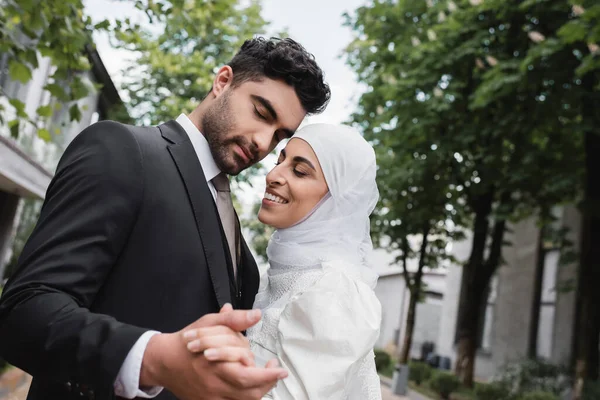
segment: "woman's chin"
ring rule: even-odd
[[[262,223],[276,229],[284,229],[285,227],[286,226],[282,226],[281,220],[276,215],[272,215],[273,213],[268,210],[261,208],[257,216],[258,220]]]
[[[269,211],[268,211],[263,208],[261,208],[258,213],[257,217],[260,222],[266,225],[271,226],[276,228],[273,224],[273,222],[276,222],[274,216],[270,215]]]

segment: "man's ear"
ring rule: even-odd
[[[215,97],[219,97],[233,82],[233,72],[231,66],[226,65],[221,67],[217,73],[213,82],[213,86],[211,92]]]

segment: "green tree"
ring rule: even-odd
[[[260,3],[256,0],[245,2],[234,0],[211,1],[207,0],[135,0],[136,7],[148,15],[150,23],[138,24],[127,19],[119,24],[120,29],[116,30],[114,45],[130,50],[137,57],[123,73],[128,77],[122,88],[129,99],[129,107],[133,117],[144,124],[157,124],[173,118],[183,112],[191,112],[209,92],[216,70],[230,60],[245,40],[264,32],[267,22],[262,18]]]
[[[464,265],[457,326],[457,373],[466,385],[471,386],[481,316],[479,309],[485,298],[490,281],[501,262],[507,224],[539,213],[539,209],[574,200],[581,189],[579,175],[582,163],[582,135],[572,134],[580,128],[580,110],[576,95],[571,89],[577,82],[572,72],[578,67],[572,57],[562,54],[561,64],[547,65],[547,59],[531,57],[544,34],[539,32],[539,25],[556,32],[571,16],[570,7],[565,1],[517,1],[475,0],[454,1],[381,1],[358,9],[347,21],[357,34],[348,48],[348,61],[369,88],[359,101],[359,107],[353,118],[368,135],[381,138],[375,143],[385,146],[403,136],[410,136],[406,151],[417,151],[428,145],[436,145],[443,165],[450,169],[451,183],[461,191],[457,200],[462,213],[472,216],[457,222],[471,231],[471,253]],[[550,81],[548,70],[571,71]],[[436,197],[439,189],[433,186],[429,196]]]
[[[86,97],[91,90],[95,90],[94,85],[85,79],[85,72],[90,70],[91,66],[86,54],[86,46],[91,45],[91,32],[110,29],[109,21],[102,21],[94,25],[89,17],[84,15],[82,0],[45,1],[39,0],[2,0],[0,4],[0,64],[5,66],[10,79],[25,84],[31,80],[33,71],[39,66],[40,57],[49,57],[54,70],[45,88],[56,101],[38,108],[34,114],[28,114],[21,99],[9,97],[0,87],[0,96],[7,99],[8,107],[0,103],[0,124],[7,124],[13,137],[17,137],[24,124],[33,125],[42,139],[49,140],[52,136],[43,122],[56,111],[55,107],[69,106],[70,121],[79,121],[81,117],[81,110],[75,100]]]
[[[449,241],[462,239],[462,233],[451,219],[458,219],[457,212],[452,203],[456,197],[456,188],[449,183],[450,170],[434,144],[418,149],[411,145],[412,139],[411,134],[385,137],[390,140],[383,145],[377,141],[383,136],[380,132],[369,136],[377,143],[378,175],[377,180],[380,193],[380,205],[376,208],[372,221],[372,233],[378,245],[398,254],[396,261],[402,266],[403,276],[410,295],[404,339],[399,356],[399,362],[405,365],[409,361],[414,329],[417,316],[417,304],[424,296],[423,275],[426,269],[434,269],[446,263],[455,261],[449,251]],[[416,261],[416,269],[409,267],[412,260]]]

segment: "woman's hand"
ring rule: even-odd
[[[254,355],[250,350],[248,340],[239,332],[233,337],[226,326],[217,326],[187,330],[183,334],[188,350],[193,353],[202,353],[207,360],[217,362],[239,362],[243,365],[253,367],[255,366]],[[234,310],[230,304],[225,304],[219,313],[225,313]],[[275,367],[279,363],[272,359],[267,366]],[[275,363],[270,362],[275,361]]]

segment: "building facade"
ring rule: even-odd
[[[25,199],[43,199],[61,154],[76,134],[92,123],[107,118],[113,107],[124,107],[120,97],[96,50],[91,45],[85,50],[93,68],[84,74],[90,84],[97,83],[103,85],[100,90],[92,89],[86,97],[77,101],[82,113],[82,118],[77,122],[71,122],[69,116],[69,108],[72,104],[57,104],[43,87],[50,82],[54,71],[49,58],[39,56],[39,67],[33,71],[31,80],[25,84],[11,79],[8,72],[9,58],[7,54],[0,56],[0,86],[1,90],[0,103],[3,107],[0,128],[0,284],[4,269],[11,256],[11,247]],[[9,105],[8,98],[15,98],[22,102],[28,115],[35,115],[39,106],[52,105],[56,111],[50,118],[36,121],[39,127],[44,127],[51,132],[51,139],[46,141],[38,137],[36,129],[31,124],[20,123],[16,139],[12,134],[7,122],[14,118],[14,109]]]
[[[520,361],[528,357],[530,345],[535,347],[537,357],[561,365],[569,365],[572,354],[576,291],[567,287],[576,280],[577,262],[566,264],[561,261],[561,251],[548,244],[546,248],[541,276],[541,292],[539,304],[539,313],[535,311],[534,298],[537,277],[539,229],[534,219],[528,219],[511,227],[512,233],[508,234],[507,241],[512,244],[503,249],[504,264],[498,269],[489,289],[488,301],[483,310],[483,323],[480,329],[475,367],[475,378],[482,380],[492,379],[507,363]],[[456,359],[456,325],[463,267],[457,266],[448,270],[446,278],[446,290],[442,308],[440,330],[436,351],[441,355],[450,357],[453,363]],[[557,222],[555,228],[567,228],[568,239],[573,243],[573,248],[578,250],[580,241],[581,219],[579,212],[571,205],[557,211]],[[459,260],[466,260],[470,250],[470,241],[455,244],[454,252]],[[537,339],[532,343],[532,334]],[[534,322],[537,318],[537,330]]]
[[[565,263],[561,261],[561,251],[551,243],[545,243],[544,265],[540,275],[538,262],[539,229],[534,219],[528,219],[512,226],[505,240],[512,245],[503,248],[504,264],[497,271],[488,289],[487,303],[482,306],[475,369],[475,378],[483,381],[491,379],[509,362],[517,362],[527,357],[531,346],[535,347],[537,357],[561,365],[569,365],[573,351],[573,345],[576,293],[572,286],[577,277],[577,262]],[[431,341],[435,343],[434,352],[442,357],[449,357],[453,366],[456,360],[457,322],[462,275],[462,265],[451,265],[434,272],[424,274],[427,294],[424,301],[418,304],[411,356],[418,359],[423,342]],[[394,256],[382,250],[376,250],[374,258],[380,276],[376,292],[383,306],[383,318],[380,337],[376,347],[396,352],[401,345],[404,337],[409,294],[399,266],[393,264]],[[555,230],[566,229],[567,237],[575,251],[579,248],[581,227],[581,216],[574,206],[569,206],[556,210]],[[452,244],[452,252],[459,263],[467,260],[470,253],[470,236],[463,241]],[[539,312],[535,311],[534,305],[536,285],[541,275],[541,292],[539,302]],[[532,343],[532,334],[537,339]],[[415,267],[409,263],[409,270]],[[537,318],[537,330],[534,322]]]

